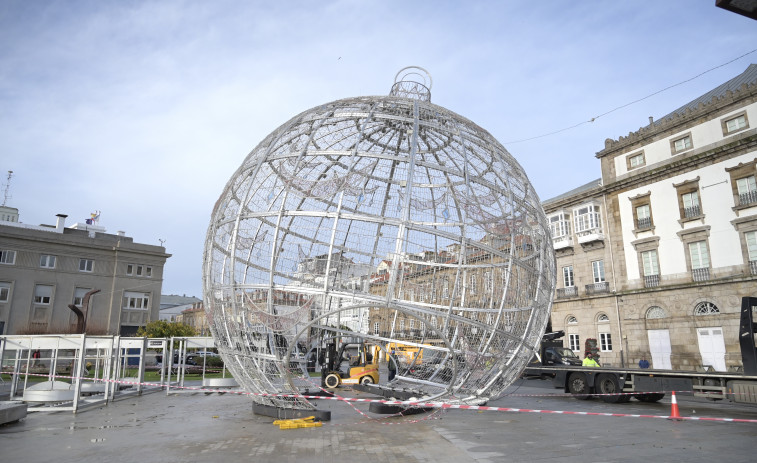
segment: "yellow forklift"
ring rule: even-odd
[[[335,388],[342,384],[375,384],[379,383],[378,352],[377,346],[371,346],[364,343],[342,343],[337,351],[335,343],[329,343],[327,347],[325,362],[321,367],[321,386],[328,388]]]

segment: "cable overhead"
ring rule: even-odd
[[[668,90],[697,79],[705,74],[732,63],[744,57],[757,51],[756,48],[729,61],[704,71],[692,77],[685,80],[669,86],[643,97],[622,105],[600,114],[590,119],[576,124],[572,126],[561,129],[533,137],[505,142],[504,145],[519,143],[546,137],[569,130],[576,128],[582,125],[594,122],[597,119],[629,106],[645,100]]]

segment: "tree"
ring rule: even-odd
[[[151,338],[191,337],[192,336],[196,336],[196,331],[192,326],[177,322],[169,322],[165,320],[158,320],[147,323],[147,325],[138,329],[137,336],[143,336]]]

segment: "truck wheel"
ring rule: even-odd
[[[365,376],[360,379],[360,384],[373,384],[374,382],[372,377],[370,376]]]
[[[340,382],[340,377],[335,373],[331,373],[326,376],[325,381],[324,381],[327,388],[337,388]]]
[[[607,374],[603,374],[598,376],[597,385],[600,394],[617,394],[621,392],[618,379],[613,375]],[[602,396],[602,400],[607,403],[618,403],[623,401],[626,396],[618,395],[606,395]]]
[[[665,394],[663,393],[653,393],[649,394],[637,394],[633,396],[638,400],[643,402],[652,403],[657,402],[663,398],[664,398]]]
[[[570,393],[576,395],[576,398],[582,400],[587,400],[591,397],[588,394],[590,393],[587,381],[585,374],[581,373],[574,373],[569,377],[568,384],[568,388]]]

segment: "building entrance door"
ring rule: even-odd
[[[711,365],[715,371],[726,371],[725,356],[726,351],[723,336],[722,327],[714,327],[710,328],[697,328],[700,353],[702,357],[702,365]]]
[[[659,369],[672,369],[670,357],[672,352],[669,334],[669,330],[664,329],[662,330],[648,330],[648,337],[652,364],[652,368]]]

